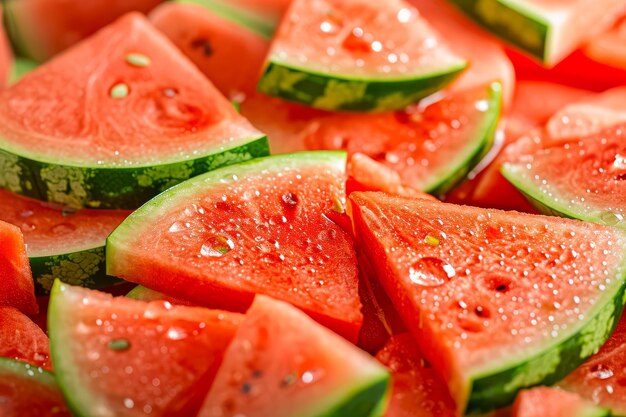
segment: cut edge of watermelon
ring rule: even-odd
[[[526,199],[529,203],[541,213],[552,216],[563,217],[612,226],[603,219],[603,214],[609,213],[599,208],[593,210],[577,211],[562,202],[564,199],[560,198],[556,200],[545,193],[541,192],[535,184],[528,180],[523,178],[521,172],[524,168],[523,164],[519,163],[504,163],[501,169],[501,173],[505,179],[511,183]],[[592,208],[588,206],[585,208]]]
[[[312,165],[320,163],[333,164],[345,171],[346,155],[345,151],[310,151],[284,154],[254,159],[239,164],[227,166],[192,178],[171,188],[152,199],[135,211],[112,232],[107,239],[106,246],[107,273],[116,276],[116,253],[118,249],[130,243],[128,237],[132,239],[141,234],[142,230],[148,227],[151,221],[166,213],[179,202],[195,194],[199,185],[203,185],[205,190],[221,185],[225,182],[234,181],[240,178],[245,178],[248,173],[252,173],[265,169],[270,171],[281,166],[281,162],[296,161],[303,165]],[[175,200],[171,197],[175,195]]]
[[[425,192],[441,196],[448,192],[463,180],[482,160],[490,151],[496,139],[496,132],[502,111],[502,86],[500,82],[493,82],[488,87],[488,99],[490,103],[489,109],[473,137],[473,142],[477,142],[473,152],[465,155],[462,161],[450,165],[448,172],[441,176],[439,181],[433,183],[426,187]],[[453,168],[458,166],[460,169]]]
[[[34,380],[41,384],[51,388],[57,389],[58,387],[55,377],[52,373],[42,368],[15,359],[4,357],[0,357],[0,374],[10,374],[27,379]]]
[[[588,319],[570,327],[553,341],[552,345],[533,354],[526,355],[526,359],[499,363],[496,368],[475,369],[470,373],[474,376],[468,381],[468,398],[466,412],[487,411],[512,403],[518,391],[529,386],[554,384],[562,379],[573,370],[572,364],[579,365],[600,348],[616,328],[626,300],[626,253],[623,253],[621,263],[615,267],[614,281],[604,290],[602,295],[588,313]],[[538,382],[533,379],[537,376],[541,378]],[[482,390],[480,385],[485,385],[487,389]],[[626,233],[619,231],[625,238]],[[534,381],[529,385],[528,380]]]
[[[409,74],[401,76],[381,75],[355,75],[328,73],[290,63],[270,56],[267,62],[257,88],[258,91],[290,101],[306,104],[323,110],[364,111],[376,112],[401,109],[440,90],[457,78],[468,66],[467,61],[461,60],[456,64],[443,69],[422,73]]]
[[[253,32],[268,40],[272,39],[275,29],[275,24],[267,21],[252,13],[235,6],[229,5],[227,1],[213,0],[175,0],[174,3],[183,4],[194,4],[212,12],[218,16],[224,19],[248,29]]]

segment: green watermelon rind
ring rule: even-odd
[[[58,386],[54,375],[42,368],[10,358],[4,357],[0,357],[0,374],[8,375],[12,375],[30,380],[56,390]]]
[[[595,210],[590,210],[590,207],[586,205],[584,209],[578,210],[562,203],[565,199],[559,197],[558,201],[544,193],[531,181],[525,180],[520,172],[523,168],[520,164],[505,163],[501,170],[502,175],[528,200],[530,204],[543,214],[552,216],[570,218],[608,226],[624,228],[624,226],[619,224],[615,224],[603,219],[602,214],[608,212],[599,208]],[[552,194],[556,191],[552,189]]]
[[[384,370],[366,379],[359,380],[359,384],[353,386],[346,392],[340,392],[325,401],[323,400],[318,403],[319,413],[314,411],[308,412],[306,415],[317,417],[338,417],[357,416],[382,417],[387,405],[389,393],[389,385],[391,378],[388,372]]]
[[[118,278],[106,275],[105,241],[101,244],[92,248],[64,253],[42,256],[29,256],[30,264],[35,285],[35,295],[40,296],[49,295],[55,279],[58,279],[67,284],[93,289],[107,288],[123,282]]]
[[[226,1],[214,0],[176,0],[173,2],[180,4],[194,4],[210,11],[222,18],[243,27],[248,29],[266,39],[271,40],[275,30],[275,24],[267,21],[243,9],[230,5]]]
[[[614,282],[604,290],[603,295],[596,303],[593,310],[588,313],[588,318],[573,325],[549,346],[524,359],[501,363],[495,368],[474,371],[470,386],[470,393],[465,412],[468,414],[487,411],[507,405],[513,402],[517,393],[521,389],[541,385],[551,385],[557,383],[598,350],[609,337],[617,325],[626,301],[626,257],[616,269]]]
[[[464,71],[468,62],[462,61],[455,65],[450,65],[447,69],[423,74],[407,75],[402,77],[386,76],[366,76],[325,73],[308,68],[295,65],[270,57],[257,87],[258,91],[290,101],[304,104],[319,109],[334,111],[376,112],[400,110],[417,101],[440,90],[450,83]]]
[[[539,15],[531,10],[524,8],[522,2],[511,0],[451,0],[451,2],[478,23],[510,43],[546,64],[550,61],[551,53],[550,49],[551,27],[550,23]]]
[[[38,158],[24,155],[0,149],[0,187],[25,196],[74,208],[135,209],[153,197],[172,186],[190,178],[221,167],[268,155],[269,149],[267,137],[259,135],[250,139],[241,139],[229,149],[220,148],[201,156],[186,160],[154,165],[122,167],[79,166],[72,164],[65,164],[61,161],[43,161]],[[0,138],[0,147],[4,146]]]
[[[106,249],[106,265],[108,275],[118,276],[116,259],[118,258],[117,251],[129,244],[128,240],[136,239],[159,216],[166,213],[180,202],[195,195],[199,189],[205,192],[214,187],[219,187],[228,182],[235,182],[245,177],[249,173],[253,174],[265,170],[272,171],[276,169],[281,169],[287,165],[298,166],[329,164],[340,166],[342,171],[345,171],[346,153],[342,151],[311,151],[277,155],[252,160],[215,170],[193,178],[171,188],[149,201],[129,215],[107,238]]]
[[[471,139],[475,146],[471,152],[467,152],[457,155],[462,160],[453,161],[447,165],[447,170],[443,173],[438,173],[435,182],[426,185],[423,191],[436,195],[442,196],[449,191],[466,178],[475,166],[482,160],[492,147],[495,140],[495,136],[502,109],[502,88],[500,82],[495,82],[489,85],[489,109],[485,114],[482,122]]]
[[[14,2],[20,0],[2,0],[3,15],[3,24],[8,40],[15,55],[28,58],[32,58],[20,29],[20,25],[17,23],[17,19],[11,6]]]
[[[15,57],[13,62],[9,76],[8,84],[11,85],[15,83],[25,75],[35,69],[39,64],[32,60],[25,58],[19,57]]]

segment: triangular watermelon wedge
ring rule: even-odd
[[[364,253],[372,262],[379,279],[427,358],[447,383],[460,411],[469,413],[489,410],[512,402],[518,390],[525,387],[557,382],[598,349],[611,333],[622,311],[626,270],[626,234],[619,230],[589,223],[547,217],[453,205],[421,199],[391,197],[381,193],[353,193],[350,197],[350,206],[357,239]]]
[[[538,387],[521,391],[518,396],[513,406],[512,417],[607,417],[612,415],[609,410],[594,405],[576,394],[555,388],[543,387]]]
[[[52,357],[57,380],[72,411],[78,416],[119,417],[152,415],[167,416],[181,416],[194,415],[212,382],[227,347],[231,341],[242,319],[240,314],[191,307],[175,306],[163,301],[147,303],[67,285],[56,280],[52,290],[48,318]]]
[[[622,123],[595,135],[574,142],[552,146],[530,155],[522,156],[517,162],[503,164],[502,174],[536,207],[541,211],[550,214],[575,218],[626,229],[626,124]]]
[[[255,294],[262,294],[292,303],[328,327],[355,342],[363,319],[358,292],[358,274],[356,256],[350,236],[329,219],[345,208],[345,152],[321,151],[271,156],[216,170],[194,178],[168,190],[133,213],[108,237],[106,250],[108,274],[139,284],[174,297],[212,308],[221,308],[233,311],[245,311],[253,301]]]
[[[26,362],[32,365],[46,369],[50,369],[50,363],[49,340],[47,336],[40,327],[19,311],[10,307],[0,307],[0,357],[7,357]]]
[[[387,371],[372,358],[333,333],[317,324],[300,311],[286,303],[262,296],[257,296],[226,353],[220,369],[198,417],[254,416],[259,417],[376,417],[381,415],[386,403],[386,395],[389,378]]]
[[[266,138],[250,125],[181,52],[140,14],[130,13],[27,75],[0,95],[0,186],[36,198],[76,207],[113,208],[135,208],[165,189],[188,178],[218,167],[268,153]]]
[[[54,375],[40,368],[8,358],[0,357],[0,416],[5,417],[72,417],[65,404]]]
[[[403,0],[294,0],[283,18],[274,38],[264,72],[258,86],[259,91],[288,100],[303,103],[316,108],[328,110],[371,111],[398,110],[441,89],[459,75],[468,64],[450,51],[437,34],[415,8]]]

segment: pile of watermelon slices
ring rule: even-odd
[[[148,417],[452,417],[456,416],[567,417],[626,416],[626,218],[626,5],[623,0],[89,0],[3,0],[0,49],[0,416]]]

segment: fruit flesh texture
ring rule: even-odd
[[[419,18],[419,13],[405,2],[394,0],[387,0],[381,3],[368,0],[345,2],[334,0],[317,0],[310,2],[298,0],[293,2],[274,39],[271,59],[289,64],[307,66],[312,70],[346,75],[351,77],[384,75],[391,78],[419,73],[427,73],[458,66],[461,61],[442,45],[436,34],[424,20]],[[335,47],[332,54],[324,53],[328,47]],[[392,49],[387,49],[390,42],[397,46]],[[394,30],[389,31],[391,22]],[[392,53],[397,59],[389,58]]]
[[[8,40],[5,32],[4,25],[1,25],[0,36],[0,85],[4,87],[10,81],[10,77],[11,69],[14,63],[14,57]],[[0,21],[4,22],[3,16],[4,12],[0,6]]]
[[[253,415],[257,417],[324,416],[334,417],[345,416],[378,416],[374,408],[384,400],[388,378],[387,372],[369,356],[313,321],[301,312],[288,304],[258,295],[225,355],[224,362],[204,403],[198,417],[220,417],[244,415]],[[276,407],[275,398],[281,398],[281,407]]]
[[[171,40],[207,77],[225,96],[234,99],[243,95],[254,93],[270,43],[266,39],[241,25],[224,19],[198,4],[165,3],[150,14],[150,21]],[[224,64],[234,62],[238,63],[224,71]],[[180,25],[181,20],[185,22],[184,26]]]
[[[49,342],[48,338],[39,326],[38,326],[22,313],[11,307],[0,307],[0,357],[7,357],[26,362],[32,365],[46,369],[50,369],[51,365],[49,355]]]
[[[622,228],[626,227],[624,220],[626,213],[626,163],[623,158],[626,153],[625,124],[606,129],[602,132],[575,142],[551,146],[529,155],[523,156],[515,163],[508,163],[503,166],[503,175],[542,209],[552,210],[561,215]]]
[[[448,388],[431,367],[420,352],[413,338],[407,334],[394,336],[375,357],[388,368],[392,375],[393,382],[389,405],[385,417],[456,417],[456,407],[448,392]]]
[[[5,190],[0,190],[0,220],[10,223],[20,228],[23,234],[29,257],[47,256],[87,249],[99,246],[104,246],[106,238],[128,215],[131,211],[114,210],[77,210],[66,208],[17,195]]]
[[[609,416],[608,410],[601,409],[594,406],[580,397],[578,395],[555,388],[543,387],[537,387],[532,389],[522,391],[519,393],[513,408],[513,417],[596,417]]]
[[[212,85],[165,37],[149,25],[146,19],[137,14],[128,14],[79,45],[46,64],[39,67],[0,95],[2,148],[31,158],[34,152],[38,160],[76,164],[82,166],[110,167],[172,162],[203,152],[230,146],[243,137],[256,137],[261,136],[235,110]],[[129,89],[127,97],[114,98],[112,88],[123,84]],[[98,83],[92,85],[86,82],[94,77],[94,70],[98,76]],[[142,60],[139,64],[133,64],[133,54],[138,54]],[[89,65],[75,65],[76,61],[89,63]],[[118,127],[122,124],[129,126],[124,131]],[[40,88],[45,80],[49,88]],[[50,88],[53,83],[60,88]]]
[[[107,249],[107,267],[110,274],[197,304],[243,312],[251,303],[255,293],[266,294],[292,303],[350,340],[356,340],[362,320],[358,290],[356,258],[350,237],[328,218],[340,208],[345,194],[344,154],[339,152],[309,152],[259,159],[252,162],[214,171],[173,189],[129,217],[109,239]]]
[[[584,53],[592,59],[616,68],[626,70],[626,49],[624,46],[626,43],[626,18],[622,18],[611,30],[599,35],[586,44],[584,48]]]
[[[5,4],[9,18],[12,41],[20,54],[40,62],[45,61],[82,40],[126,13],[135,10],[145,14],[163,0],[91,0],[87,2],[79,0],[7,0]]]
[[[624,400],[626,393],[626,348],[626,320],[621,319],[615,331],[605,344],[600,348],[599,352],[595,354],[558,384],[561,388],[571,391],[600,406],[608,408],[616,415],[626,415],[626,404]]]
[[[598,339],[582,349],[580,356],[568,357],[566,366],[574,368],[575,364],[591,354],[611,331],[613,303],[605,300],[620,292],[623,273],[621,253],[612,249],[622,247],[625,238],[619,231],[590,224],[551,218],[507,213],[419,200],[388,197],[378,193],[353,193],[350,198],[357,238],[369,259],[374,260],[380,278],[396,307],[434,367],[447,382],[460,406],[464,406],[470,381],[508,368],[526,373],[524,383],[538,383],[563,363],[548,363],[538,374],[523,364],[527,360],[548,351],[559,353],[559,344],[579,332],[582,322],[572,315],[576,310],[589,321],[596,316],[599,306],[609,305],[609,315]],[[540,324],[553,321],[563,327],[549,331]],[[505,386],[518,381],[513,372]],[[604,271],[610,279],[604,284],[599,284],[600,277],[604,283]],[[567,277],[561,280],[552,279],[560,273]],[[394,219],[403,219],[403,223],[394,223]],[[585,272],[589,266],[594,272]],[[503,398],[490,398],[495,402]]]
[[[0,358],[0,414],[4,417],[45,417],[49,416],[62,417],[71,417],[71,413],[67,410],[53,376],[39,368],[5,358]]]
[[[23,236],[19,228],[6,222],[0,221],[0,273],[2,288],[0,292],[0,306],[5,306],[14,307],[26,314],[36,314],[38,310],[38,306],[36,302],[34,290],[34,285],[24,242]]]
[[[137,416],[153,414],[164,415],[193,415],[210,386],[221,363],[224,351],[232,339],[243,317],[239,314],[201,308],[174,306],[162,301],[147,303],[76,287],[68,286],[57,281],[53,289],[49,314],[49,326],[52,356],[58,381],[70,406],[82,415],[96,415]]]

